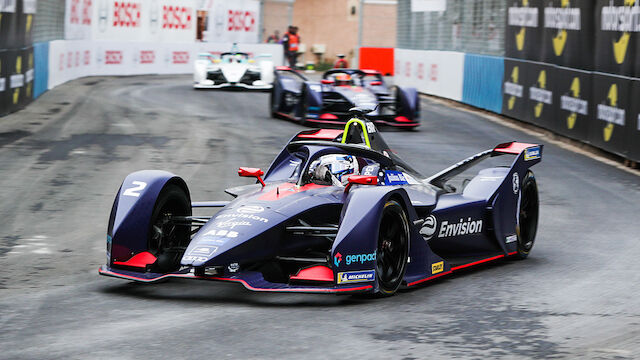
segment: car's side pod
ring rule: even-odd
[[[143,170],[129,174],[122,183],[114,202],[111,213],[107,233],[107,262],[110,267],[115,262],[125,262],[136,255],[146,251],[148,246],[148,234],[151,226],[150,222],[156,201],[163,188],[171,183],[182,188],[190,199],[186,183],[179,177],[169,172],[156,170]]]
[[[418,121],[420,118],[420,104],[418,92],[415,88],[405,88],[397,86],[396,98],[396,102],[397,116],[403,116],[410,120]]]

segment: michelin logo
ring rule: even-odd
[[[442,221],[438,235],[439,238],[449,237],[454,236],[469,235],[476,234],[482,232],[483,222],[482,220],[472,220],[471,218],[467,218],[467,220],[459,219],[458,223],[450,223],[447,221]]]
[[[338,273],[337,282],[339,284],[350,283],[363,282],[367,282],[375,280],[375,270],[363,270],[365,271],[342,272]]]

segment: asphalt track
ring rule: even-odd
[[[98,276],[97,267],[105,261],[105,233],[111,202],[123,178],[132,171],[150,168],[169,170],[186,178],[195,200],[225,200],[224,187],[249,182],[236,176],[238,166],[266,166],[300,125],[267,117],[268,94],[258,93],[192,91],[189,76],[147,77],[77,79],[48,92],[23,111],[0,119],[0,359],[148,358],[411,359],[434,358],[636,358],[640,357],[640,180],[638,176],[550,144],[545,147],[542,163],[534,167],[541,193],[541,217],[537,241],[530,258],[524,261],[501,261],[383,299],[373,300],[325,295],[253,293],[236,284],[177,280],[151,286]],[[423,124],[417,132],[384,132],[385,140],[421,172],[428,175],[472,154],[509,140],[542,141],[535,137],[466,112],[423,99]]]

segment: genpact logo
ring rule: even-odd
[[[346,263],[347,265],[351,265],[353,263],[360,262],[358,263],[363,264],[366,262],[371,261],[375,261],[376,259],[376,252],[373,252],[369,254],[368,254],[346,255]]]
[[[334,257],[334,263],[337,268],[342,260],[342,256],[338,251]]]

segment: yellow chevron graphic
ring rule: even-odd
[[[573,97],[578,98],[579,98],[580,94],[580,81],[578,77],[575,77],[572,82],[570,89],[570,91]],[[572,129],[573,129],[577,120],[577,114],[575,113],[571,113],[567,118],[567,128],[571,130]]]
[[[17,56],[16,61],[16,74],[20,74],[22,71],[22,58],[21,56]],[[20,92],[20,88],[15,88],[13,94],[13,99],[12,97],[13,103],[14,105],[18,103],[19,99]]]
[[[524,46],[525,37],[525,33],[526,31],[525,27],[522,27],[518,33],[516,35],[516,44],[517,50],[522,51]]]
[[[617,107],[618,93],[618,89],[617,84],[612,84],[609,91],[607,98],[609,100],[610,106]],[[603,130],[603,138],[605,142],[610,141],[614,128],[614,123],[608,123]]]
[[[622,64],[625,59],[628,47],[630,38],[630,34],[628,32],[624,32],[621,36],[617,41],[613,41],[613,48],[614,58],[617,64]],[[631,6],[635,5],[636,0],[624,0],[624,6]]]
[[[519,68],[518,66],[514,66],[514,67],[511,74],[511,78],[512,82],[516,84],[518,83],[519,75]],[[516,98],[516,97],[512,95],[509,99],[508,102],[508,110],[512,110],[515,104]]]
[[[546,71],[542,70],[539,74],[537,82],[540,89],[546,89]],[[540,117],[545,103],[539,102],[534,106],[534,114],[536,118]]]

